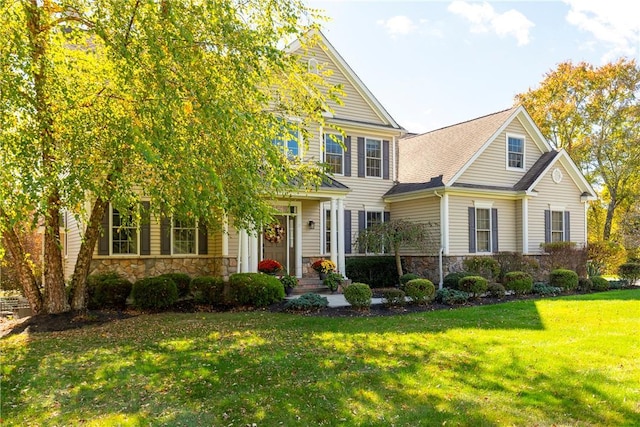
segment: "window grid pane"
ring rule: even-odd
[[[552,211],[551,232],[551,238],[552,242],[559,242],[564,241],[564,211]]]
[[[523,168],[524,152],[524,140],[520,138],[508,137],[508,163],[509,167],[518,168]]]
[[[382,212],[366,212],[366,228],[370,228],[383,222],[383,217]],[[384,249],[382,246],[382,242],[378,242],[375,246],[370,246],[366,248],[366,252],[373,253],[383,253]]]
[[[180,220],[174,219],[173,234],[173,254],[196,254],[196,237],[197,233],[195,221],[191,220]]]
[[[330,212],[329,210],[325,210],[325,253],[330,253],[331,237],[331,223]]]
[[[381,140],[366,139],[366,176],[375,177],[381,177],[382,162]]]
[[[476,243],[478,252],[491,252],[491,228],[490,209],[476,209]]]
[[[134,225],[134,219],[132,214],[122,215],[117,209],[113,209],[112,214],[112,254],[137,254],[137,226]]]
[[[328,172],[335,174],[343,174],[343,150],[340,144],[342,141],[342,135],[333,135],[325,134],[325,162],[328,166]]]

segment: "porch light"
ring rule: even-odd
[[[313,220],[309,220],[308,223],[309,230],[310,229],[315,229],[315,222]]]

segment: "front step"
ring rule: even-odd
[[[329,288],[323,285],[323,281],[319,279],[307,278],[300,278],[298,285],[292,291],[292,295],[301,295],[307,293],[330,293]]]

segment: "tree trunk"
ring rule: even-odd
[[[617,200],[613,196],[610,202],[607,207],[607,212],[603,229],[603,240],[606,241],[610,240],[612,226],[615,210],[617,206]]]
[[[45,309],[48,314],[55,314],[65,312],[70,310],[66,293],[62,262],[62,255],[60,237],[60,202],[58,193],[55,190],[48,198],[48,208],[45,220],[44,249],[44,275],[45,297]]]
[[[398,284],[400,284],[400,279],[403,275],[403,271],[402,267],[401,258],[399,251],[400,249],[398,244],[395,248],[394,246],[394,252],[396,265],[398,276]]]
[[[26,257],[19,237],[13,228],[8,227],[2,232],[3,244],[5,248],[7,248],[16,264],[15,268],[18,274],[19,281],[22,287],[24,294],[27,299],[34,314],[38,314],[42,312],[43,308],[43,302],[41,293],[38,287],[38,283],[28,262]]]
[[[75,267],[71,283],[71,287],[73,291],[71,304],[74,311],[85,311],[87,307],[87,295],[86,282],[89,271],[94,249],[100,233],[100,224],[104,214],[108,206],[108,202],[103,200],[102,198],[98,198],[94,203],[78,256]]]

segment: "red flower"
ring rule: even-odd
[[[267,274],[274,274],[279,271],[283,268],[281,264],[277,261],[272,259],[265,259],[260,261],[258,265],[258,271]]]

